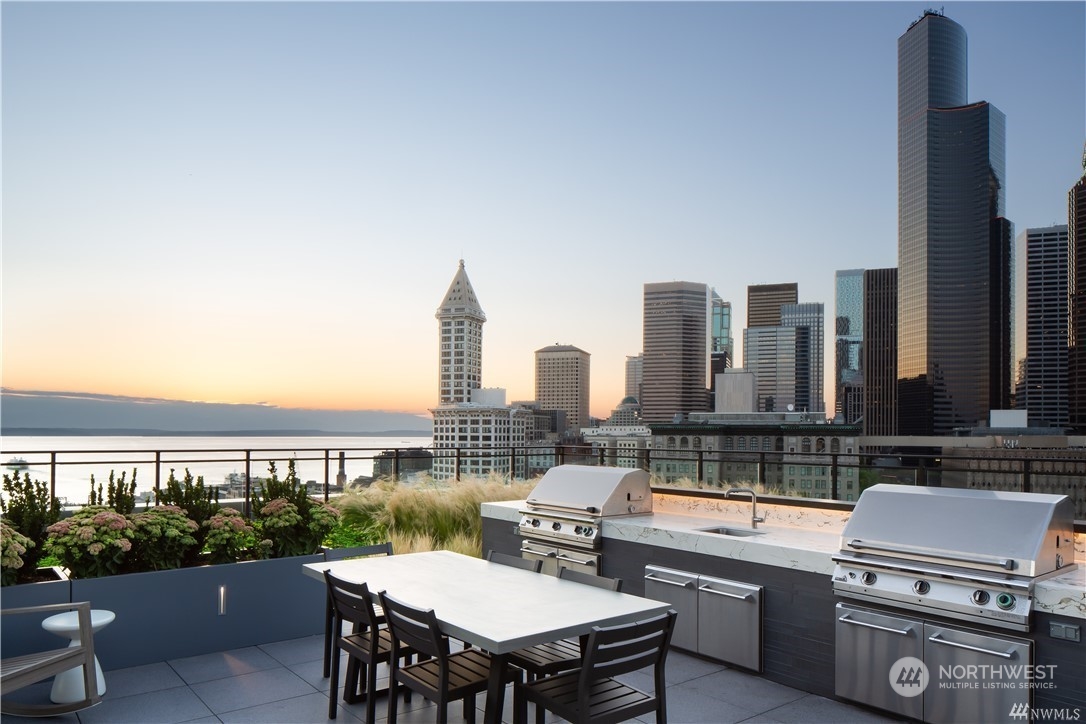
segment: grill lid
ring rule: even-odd
[[[1073,541],[1073,505],[1068,496],[879,484],[863,492],[842,532],[840,550],[852,557],[875,556],[892,559],[929,562],[1020,576],[1036,577],[1074,564]]]
[[[652,497],[648,473],[642,470],[582,465],[560,465],[547,470],[526,500],[527,505],[535,511],[546,510],[604,517],[608,516],[642,514],[652,512]]]

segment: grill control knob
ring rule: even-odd
[[[578,525],[574,529],[574,535],[578,535],[582,534],[583,530],[584,530],[583,527]]]
[[[984,606],[989,602],[990,596],[988,592],[983,590],[977,590],[972,593],[971,599],[973,603],[979,606]]]
[[[594,530],[590,527],[585,527],[583,530],[583,534],[586,536],[590,536],[593,535]]]
[[[555,531],[559,531],[563,525],[559,522],[556,521],[552,523],[552,529]]]
[[[916,594],[922,595],[927,594],[930,590],[930,585],[927,581],[921,580],[917,580],[913,585],[913,589]]]
[[[996,602],[997,605],[1000,609],[1007,610],[1013,609],[1016,603],[1016,599],[1012,594],[1006,593],[1001,593],[997,595]]]
[[[876,574],[870,571],[866,571],[861,574],[861,582],[865,585],[871,585],[875,583],[877,578]]]
[[[539,527],[540,523],[539,519],[532,519],[529,524],[533,527]]]

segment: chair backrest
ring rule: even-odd
[[[449,638],[441,633],[438,621],[433,609],[420,609],[392,597],[382,590],[379,594],[380,603],[384,611],[388,628],[396,647],[408,647],[425,656],[438,659],[443,671],[446,667],[449,654]]]
[[[486,558],[487,561],[539,573],[542,567],[542,560],[532,560],[498,552],[493,550],[488,550]]]
[[[587,693],[591,682],[639,670],[653,665],[657,670],[657,681],[662,681],[663,664],[669,647],[677,614],[673,609],[648,620],[602,628],[594,627],[587,640],[581,676],[580,692]]]
[[[617,578],[611,578],[563,567],[559,569],[558,577],[564,579],[612,591],[621,592],[622,580]]]
[[[352,547],[339,549],[325,549],[325,560],[329,561],[344,560],[342,559],[380,555],[393,555],[392,545],[391,541],[381,543],[367,546]]]
[[[354,624],[361,624],[375,630],[379,627],[379,622],[373,607],[375,600],[366,583],[354,583],[338,577],[326,570],[325,575],[329,598],[332,605],[333,615],[341,620]]]

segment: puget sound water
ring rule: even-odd
[[[373,456],[392,448],[431,447],[432,437],[384,436],[182,436],[5,436],[0,443],[0,464],[5,475],[29,473],[32,480],[50,481],[50,453],[56,452],[56,495],[67,505],[79,505],[88,502],[92,476],[105,492],[111,470],[117,479],[124,472],[128,483],[136,469],[136,498],[142,498],[154,489],[156,467],[160,469],[160,483],[164,486],[172,467],[177,480],[183,480],[187,467],[194,479],[203,475],[205,485],[222,484],[229,475],[243,476],[245,471],[245,451],[249,451],[251,477],[267,477],[269,459],[274,460],[280,479],[285,476],[289,459],[294,458],[300,480],[323,483],[325,479],[325,450],[329,455],[329,479],[334,485],[339,468],[339,452],[345,450],[344,470],[348,481],[373,474]],[[156,451],[161,462],[155,466]]]

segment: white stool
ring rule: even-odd
[[[56,675],[50,695],[51,701],[58,704],[79,702],[85,699],[82,666],[78,666]],[[47,631],[71,639],[70,647],[80,646],[78,614],[73,611],[51,616],[42,621],[42,627]],[[90,610],[92,631],[97,632],[115,619],[115,615],[111,610]],[[103,695],[106,691],[105,679],[97,657],[95,655],[95,664],[99,695]]]

